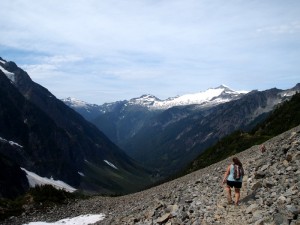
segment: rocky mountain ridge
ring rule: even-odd
[[[260,152],[259,146],[254,146],[236,155],[242,161],[245,171],[241,193],[241,203],[238,207],[227,203],[225,189],[220,185],[226,168],[231,162],[231,158],[222,161],[167,183],[138,193],[120,197],[95,197],[58,208],[51,208],[45,213],[29,210],[20,217],[7,220],[4,224],[16,225],[32,221],[56,221],[63,218],[93,213],[105,213],[106,219],[95,224],[110,224],[115,225],[119,224],[154,225],[162,224],[167,225],[200,225],[221,224],[230,225],[234,224],[269,225],[300,225],[300,125],[288,131],[275,137],[264,143],[267,149],[265,153]]]
[[[144,107],[150,110],[165,110],[173,107],[180,106],[197,105],[203,107],[208,107],[220,104],[234,100],[239,98],[249,91],[235,91],[224,85],[220,85],[220,86],[196,93],[183,95],[174,97],[169,97],[168,99],[162,100],[150,94],[145,94],[139,97],[133,98],[129,100],[118,101],[116,102],[106,103],[102,105],[93,104],[86,102],[80,100],[75,98],[70,97],[61,100],[69,106],[77,110],[80,110],[85,117],[92,117],[92,115],[88,115],[92,112],[104,113],[111,112],[115,108],[114,106],[120,104],[118,103],[123,103],[125,107],[128,106],[137,106]],[[87,110],[84,112],[83,110]]]

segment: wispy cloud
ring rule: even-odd
[[[274,26],[263,27],[258,29],[257,28],[257,32],[262,33],[281,34],[292,34],[299,33],[300,31],[300,21],[296,21],[298,22],[291,22],[291,23]]]

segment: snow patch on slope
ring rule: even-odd
[[[22,224],[25,225],[84,225],[93,224],[104,219],[106,215],[102,214],[88,214],[86,215],[82,215],[72,218],[68,218],[60,220],[56,222],[51,223],[43,222],[33,222],[26,224]]]
[[[58,189],[62,189],[69,192],[73,192],[77,190],[64,182],[59,180],[55,180],[52,178],[49,179],[49,178],[42,177],[38,175],[23,168],[21,168],[22,170],[26,172],[26,174],[30,187],[33,187],[43,185],[47,185],[45,184],[51,185],[55,188]]]
[[[80,172],[78,172],[79,175],[83,177],[85,176],[84,173]]]
[[[15,74],[10,72],[5,69],[0,65],[0,69],[14,84],[15,80]]]
[[[23,146],[13,141],[9,141],[5,139],[0,137],[0,141],[3,142],[9,143],[11,146],[16,146],[22,148],[23,148]]]
[[[103,161],[110,166],[115,169],[118,169],[115,165],[110,162],[106,160]]]
[[[85,107],[89,104],[85,102],[72,97],[68,97],[68,98],[61,100],[66,103],[66,102],[70,103],[71,106],[76,108],[79,107]]]

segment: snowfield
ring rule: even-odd
[[[14,83],[15,81],[15,74],[10,72],[5,69],[0,65],[0,69],[11,81],[12,82]]]
[[[83,215],[72,218],[68,218],[51,223],[43,222],[33,222],[26,224],[22,224],[25,225],[84,225],[93,224],[104,219],[106,215],[102,214],[86,214],[88,215]]]
[[[106,160],[103,161],[110,166],[115,169],[118,169],[114,164]]]
[[[73,192],[77,190],[64,182],[59,180],[55,180],[51,178],[50,179],[48,178],[42,177],[38,175],[23,168],[21,168],[22,170],[26,172],[26,174],[30,187],[34,187],[38,185],[44,185],[48,184],[53,186],[54,188],[58,189],[62,189],[69,192]]]

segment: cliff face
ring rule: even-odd
[[[254,146],[247,150],[236,155],[243,162],[245,173],[241,195],[241,206],[228,205],[224,188],[221,183],[226,167],[232,162],[230,158],[175,180],[142,192],[116,198],[95,197],[87,200],[79,201],[71,205],[63,206],[62,210],[49,211],[46,215],[47,221],[56,221],[63,218],[76,216],[80,214],[105,213],[107,217],[98,224],[169,224],[188,224],[192,225],[201,224],[225,224],[230,225],[235,224],[274,225],[287,224],[296,225],[300,223],[300,126],[295,128],[265,142],[267,150],[263,155],[259,150],[259,146]],[[32,221],[45,220],[45,215],[37,211],[34,215],[11,219],[4,224],[20,224]]]

